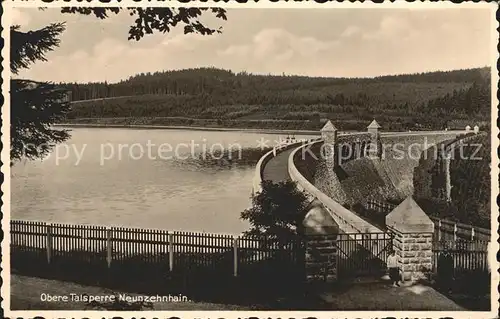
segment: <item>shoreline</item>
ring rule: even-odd
[[[113,124],[98,124],[84,123],[80,124],[74,123],[59,123],[52,125],[56,127],[81,128],[112,128],[135,129],[152,129],[175,130],[209,131],[220,132],[234,132],[249,133],[272,134],[284,134],[307,135],[320,135],[320,131],[302,130],[290,130],[268,129],[255,129],[235,128],[213,127],[191,126],[162,125],[135,125]]]
[[[321,136],[321,131],[301,130],[290,130],[268,129],[255,129],[235,128],[213,127],[191,126],[161,125],[134,125],[114,124],[68,123],[59,123],[57,124],[51,124],[55,127],[80,128],[110,128],[133,129],[141,129],[145,130],[150,129],[177,130],[203,131],[224,132],[256,133],[265,134],[273,134],[278,135],[282,134],[293,135],[308,135]],[[389,131],[381,132],[381,135],[386,137],[397,136],[448,134],[457,134],[466,133],[466,130],[450,130],[446,131],[430,130],[424,130],[422,131]],[[358,134],[365,133],[367,132],[347,131],[340,131],[340,134]]]

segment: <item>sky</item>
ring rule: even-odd
[[[90,82],[101,81],[116,82],[138,73],[200,67],[214,67],[260,74],[277,74],[336,77],[368,77],[384,75],[491,66],[491,10],[482,8],[405,9],[228,9],[226,21],[214,18],[209,12],[202,19],[212,28],[222,27],[223,33],[209,36],[182,34],[182,27],[165,34],[159,33],[147,36],[138,42],[127,40],[129,29],[135,19],[124,12],[104,20],[77,14],[62,14],[58,8],[42,10],[27,8],[14,8],[11,16],[13,24],[20,24],[22,32],[41,28],[53,22],[66,22],[67,26],[61,37],[60,46],[46,55],[48,62],[38,62],[29,69],[21,72],[18,77],[55,82]]]

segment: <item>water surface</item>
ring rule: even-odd
[[[59,161],[54,151],[46,160],[17,163],[12,169],[11,190],[11,215],[13,219],[22,219],[66,223],[153,228],[173,230],[200,231],[237,234],[249,228],[247,223],[239,219],[240,212],[249,206],[254,166],[248,165],[201,166],[199,161],[192,159],[191,151],[210,153],[210,146],[217,144],[213,149],[224,147],[257,147],[261,138],[268,140],[271,147],[279,135],[250,133],[177,130],[150,130],[103,128],[72,128],[72,138],[62,147],[58,148]],[[167,144],[160,149],[159,144]]]

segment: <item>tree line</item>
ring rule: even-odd
[[[91,123],[97,118],[112,118],[127,117],[142,118],[143,124],[149,124],[145,118],[188,118],[202,126],[205,119],[218,120],[232,127],[243,127],[260,120],[264,129],[267,120],[303,121],[304,129],[318,129],[325,119],[335,119],[341,129],[364,129],[366,122],[374,118],[388,124],[384,128],[393,130],[412,129],[443,129],[450,120],[472,118],[483,121],[489,121],[490,107],[490,75],[483,69],[477,69],[382,77],[368,79],[320,78],[297,76],[268,76],[239,73],[213,68],[192,69],[140,74],[118,83],[59,84],[70,91],[73,100],[88,99],[98,99],[73,104],[72,110],[67,116],[67,120],[86,119]],[[99,98],[127,96],[127,97],[105,100]],[[301,129],[300,125],[293,124],[293,129]],[[163,124],[174,121],[164,119]]]
[[[116,83],[111,84],[107,82],[81,83],[59,83],[70,91],[72,101],[133,95],[156,94],[189,95],[212,94],[221,95],[234,93],[234,91],[252,91],[256,93],[262,91],[288,91],[301,92],[311,90],[317,91],[334,86],[353,84],[359,85],[393,83],[471,83],[483,80],[488,69],[472,69],[399,75],[370,78],[332,78],[322,77],[259,75],[244,72],[234,73],[233,71],[213,68],[196,68],[180,70],[142,73],[135,75]],[[349,100],[341,93],[328,96],[331,102],[339,104],[349,104]],[[364,92],[360,92],[360,99],[366,98]]]

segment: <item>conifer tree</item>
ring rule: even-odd
[[[240,213],[240,217],[250,223],[251,229],[245,233],[248,235],[267,235],[275,237],[282,244],[286,243],[300,235],[302,230],[302,223],[310,207],[310,202],[305,194],[296,188],[296,183],[289,181],[276,183],[266,180],[261,183],[263,189],[252,197],[252,206]]]
[[[10,94],[11,101],[11,165],[16,161],[24,158],[31,159],[44,158],[56,144],[66,141],[70,136],[67,130],[55,129],[51,125],[63,118],[70,108],[66,90],[48,82],[38,82],[29,80],[12,78],[10,82],[11,88]],[[18,75],[19,71],[30,67],[30,65],[38,61],[46,61],[45,54],[59,45],[59,36],[66,29],[63,23],[53,23],[41,29],[27,32],[20,31],[20,26],[11,26],[11,57],[10,66],[13,76]]]

